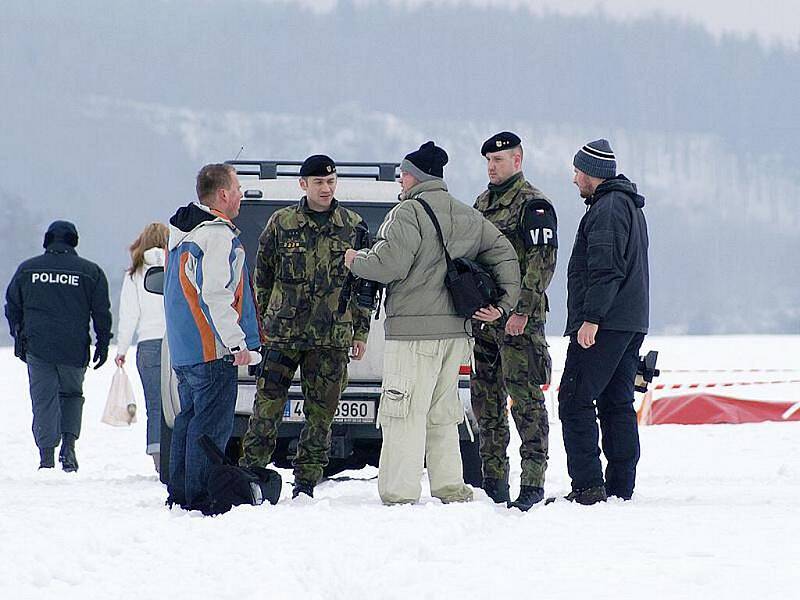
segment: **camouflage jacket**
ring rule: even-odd
[[[264,327],[266,343],[294,349],[304,349],[315,347],[349,348],[354,340],[366,341],[369,329],[370,312],[356,306],[354,292],[343,314],[338,313],[341,291],[348,272],[344,264],[344,250],[354,247],[355,227],[364,220],[359,214],[338,205],[334,198],[330,217],[324,225],[318,226],[309,214],[310,210],[304,197],[297,205],[280,209],[272,215],[260,237],[255,278],[255,289],[261,321]]]
[[[555,271],[557,252],[556,247],[549,245],[534,245],[527,249],[523,237],[524,233],[520,225],[524,209],[529,200],[542,200],[552,207],[550,201],[540,190],[533,186],[521,175],[513,185],[498,197],[488,190],[479,195],[474,206],[510,240],[520,261],[521,285],[520,297],[514,312],[520,314],[528,315],[531,323],[544,323],[549,309],[546,291]]]

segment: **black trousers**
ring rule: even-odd
[[[84,400],[82,388],[86,368],[61,365],[47,362],[28,353],[26,356],[33,413],[33,433],[36,444],[39,448],[52,448],[59,445],[62,433],[70,433],[77,438],[80,434]]]
[[[637,419],[633,406],[635,377],[638,365],[639,350],[645,337],[643,333],[601,330],[597,334],[595,344],[584,350],[572,336],[569,345],[559,393],[559,410],[568,468],[573,490],[604,485],[604,481],[598,445],[598,418],[602,435],[602,448],[607,461],[605,476],[605,486],[608,494],[628,499],[632,496],[635,483],[636,467],[640,454]]]

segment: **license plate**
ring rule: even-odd
[[[340,400],[334,418],[334,422],[339,423],[374,423],[375,419],[375,402],[368,400]],[[286,422],[303,422],[305,418],[303,411],[303,400],[288,400],[284,410],[283,419]]]

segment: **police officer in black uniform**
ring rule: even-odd
[[[44,238],[44,254],[24,261],[18,268],[7,289],[5,312],[15,344],[15,355],[27,363],[33,412],[33,435],[40,452],[40,468],[54,468],[54,447],[61,443],[59,459],[65,472],[78,470],[74,444],[80,433],[84,399],[82,387],[90,350],[89,318],[93,323],[97,345],[92,359],[96,370],[107,360],[112,321],[106,276],[99,266],[77,255],[78,234],[75,225],[66,221],[55,221],[49,227]]]

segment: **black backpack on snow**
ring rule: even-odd
[[[257,506],[267,501],[271,504],[276,504],[280,496],[282,481],[280,474],[276,471],[255,466],[241,467],[232,463],[207,435],[199,437],[199,443],[211,462],[207,486],[209,505],[205,513],[211,515],[223,514],[235,506],[246,504]]]
[[[453,261],[446,248],[440,226],[431,208],[426,201],[420,198],[413,198],[420,203],[432,221],[443,249],[447,266],[447,270],[444,283],[452,298],[457,314],[466,319],[470,319],[478,309],[491,305],[495,305],[500,295],[495,281],[491,274],[480,264],[465,257],[458,258]]]

